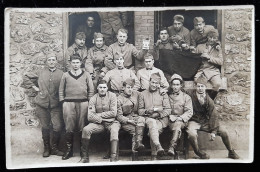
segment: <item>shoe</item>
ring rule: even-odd
[[[234,150],[230,150],[228,154],[228,158],[235,159],[240,159],[240,158],[236,153]]]

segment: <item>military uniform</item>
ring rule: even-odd
[[[116,42],[116,35],[119,29],[124,28],[127,24],[127,12],[98,12],[99,15],[101,20],[101,32],[104,36],[106,45],[108,45],[108,46]]]
[[[85,157],[88,159],[88,151],[90,139],[92,134],[100,133],[106,130],[110,131],[111,153],[111,161],[115,161],[117,157],[118,151],[118,133],[120,129],[121,125],[120,124],[116,119],[118,110],[117,102],[117,98],[115,94],[111,92],[107,92],[105,96],[101,96],[97,93],[91,98],[89,102],[88,115],[88,119],[90,123],[86,126],[84,128],[82,134],[82,138],[83,144],[82,151]]]
[[[213,91],[214,90],[218,91],[218,89],[221,85],[221,80],[219,66],[223,65],[223,59],[222,50],[217,50],[216,47],[213,46],[213,47],[206,44],[201,44],[197,46],[196,51],[198,53],[207,53],[210,57],[210,59],[209,60],[205,59],[202,60],[202,64],[194,78],[195,82],[197,79],[197,78],[202,77],[207,81],[210,81],[213,87]]]
[[[180,31],[177,32],[174,28],[175,27],[171,26],[169,27],[168,28],[170,38],[172,36],[173,36],[177,35],[181,37],[181,38],[186,44],[190,45],[190,32],[187,28],[183,26]]]
[[[114,68],[114,69],[107,72],[103,79],[104,80],[108,82],[111,86],[111,91],[117,93],[117,94],[121,92],[122,91],[123,83],[127,78],[130,78],[135,80],[135,84],[133,88],[134,88],[135,91],[139,90],[140,86],[140,83],[138,79],[132,70],[124,68],[122,69]]]
[[[168,126],[168,122],[169,122],[168,116],[170,115],[171,109],[169,102],[169,99],[167,94],[161,96],[159,90],[152,92],[148,91],[150,90],[146,90],[141,93],[139,101],[139,115],[145,117],[146,121],[145,122],[147,126],[149,129],[150,143],[152,151],[152,153],[151,154],[155,156],[157,154],[156,149],[158,149],[158,147],[161,147],[159,140],[159,133],[162,133],[163,129]],[[160,117],[152,118],[148,113],[147,115],[147,110],[153,108],[157,108],[162,110],[153,113],[158,113]]]
[[[199,44],[203,44],[207,42],[208,41],[207,36],[209,31],[213,29],[214,29],[214,27],[210,25],[206,25],[205,24],[203,33],[199,33],[196,29],[194,29],[190,32],[191,40],[191,44],[189,45],[197,47]]]
[[[75,55],[73,54],[78,54],[81,58],[82,64],[81,68],[85,69],[84,68],[85,60],[86,60],[88,53],[87,47],[85,45],[82,47],[76,46],[78,45],[74,43],[74,44],[67,49],[65,53],[65,64],[66,62],[65,66],[66,70],[67,71],[71,70],[70,63],[70,56]]]
[[[86,24],[82,25],[81,25],[77,28],[76,33],[80,32],[84,32],[86,36],[85,44],[88,49],[94,46],[93,41],[94,37],[94,33],[97,32],[99,32],[99,30],[98,30],[94,27],[90,27]]]
[[[142,68],[143,68],[143,57],[147,52],[149,50],[143,50],[143,49],[139,51],[133,44],[130,44],[126,42],[124,45],[121,45],[117,42],[108,47],[108,55],[106,59],[105,57],[105,63],[106,67],[110,70],[115,68],[114,57],[118,55],[118,52],[124,59],[124,64],[125,68],[130,69],[132,69],[136,71]]]
[[[140,82],[141,86],[141,90],[145,90],[149,89],[149,83],[151,75],[151,74],[159,72],[157,73],[159,73],[161,77],[160,88],[167,91],[169,86],[169,83],[168,83],[166,78],[165,77],[163,72],[159,69],[155,67],[152,67],[152,69],[145,69],[147,68],[140,69],[137,73],[137,77]]]
[[[93,47],[89,49],[87,57],[85,63],[85,70],[91,74],[95,75],[94,76],[93,82],[95,90],[96,93],[97,83],[100,78],[100,74],[101,72],[105,72],[105,73],[109,70],[105,67],[104,62],[104,60],[107,55],[107,48],[109,48],[105,45],[104,45],[100,48],[95,47],[97,46],[93,46]]]
[[[118,113],[117,119],[121,124],[122,129],[128,132],[132,135],[132,151],[135,151],[135,145],[136,141],[138,141],[142,140],[143,134],[143,130],[145,126],[145,118],[141,116],[138,115],[138,101],[140,93],[135,91],[129,96],[124,93],[121,93],[118,97],[118,101],[119,105],[122,110],[122,113]],[[127,122],[129,120],[133,120],[136,122],[136,126],[132,125]],[[140,131],[135,131],[138,130]]]
[[[50,129],[53,128],[52,149],[51,154],[56,154],[58,150],[58,144],[60,136],[60,132],[63,125],[62,121],[63,121],[61,112],[61,108],[59,102],[59,98],[58,91],[60,83],[63,73],[62,71],[56,68],[54,69],[50,69],[45,67],[44,69],[33,72],[29,72],[24,75],[23,79],[23,83],[28,89],[34,86],[39,87],[39,92],[35,98],[36,110],[36,114],[38,117],[42,126],[42,136],[44,144],[44,148],[45,150],[43,156],[46,157],[50,154],[45,152],[50,150]],[[36,80],[37,83],[34,83],[33,80]]]

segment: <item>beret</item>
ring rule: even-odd
[[[176,74],[173,74],[170,79],[170,83],[171,82],[176,79],[183,81],[183,79],[180,75]]]
[[[86,37],[85,33],[83,32],[79,32],[77,33],[76,34],[75,39],[85,39]]]

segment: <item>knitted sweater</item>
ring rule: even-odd
[[[59,95],[60,101],[86,101],[90,99],[93,96],[94,92],[94,88],[92,80],[90,75],[88,72],[82,71],[81,75],[75,76],[69,71],[69,72],[64,73],[62,77],[59,89]]]

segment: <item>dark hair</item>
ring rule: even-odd
[[[170,84],[173,84],[171,83],[175,80],[179,80],[181,85],[183,85],[184,82],[182,82],[184,81],[178,78],[174,78],[171,82]]]
[[[159,35],[160,33],[160,32],[166,30],[169,35],[169,31],[167,27],[161,27],[159,30]]]
[[[100,80],[99,82],[98,80],[97,86],[100,84],[106,84],[107,86],[107,81],[105,80]]]
[[[74,54],[70,56],[70,61],[74,60],[78,60],[82,61],[81,57],[77,54]]]

